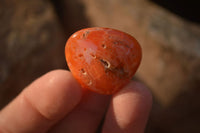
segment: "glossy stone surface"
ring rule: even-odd
[[[66,44],[65,51],[66,59],[69,67],[74,77],[76,78],[83,88],[89,89],[98,93],[105,94],[112,94],[121,89],[125,85],[126,85],[135,73],[140,63],[141,59],[141,48],[139,44],[136,39],[129,35],[123,32],[114,29],[106,28],[95,27],[93,28],[89,28],[81,30],[73,34],[68,40]]]

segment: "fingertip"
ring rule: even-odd
[[[57,119],[62,117],[76,105],[80,100],[82,96],[82,90],[80,86],[69,71],[63,70],[53,70],[43,76],[35,81],[29,86],[27,88],[25,92],[24,90],[24,94],[32,105],[45,117],[49,119]]]
[[[129,133],[134,132],[142,133],[144,131],[146,123],[147,122],[149,113],[151,109],[152,99],[151,93],[150,92],[147,88],[147,87],[140,83],[135,81],[131,81],[130,83],[125,86],[122,90],[113,95],[113,99],[112,100],[107,114],[103,132],[107,133],[108,132],[113,132],[120,133],[125,132]]]
[[[140,105],[140,109],[143,110],[150,110],[152,105],[152,94],[150,90],[143,84],[141,82],[135,81],[131,80],[133,81],[128,82],[130,83],[128,84],[122,89],[120,91],[113,95],[113,99],[116,99],[120,97],[125,98],[125,97],[129,98],[130,97],[134,98],[135,102],[137,102],[141,103]]]
[[[151,108],[152,102],[152,94],[148,87],[143,84],[142,83],[138,81],[133,81],[133,80],[129,82],[130,83],[126,85],[122,90],[115,94],[115,96],[120,95],[124,93],[132,93],[140,97],[140,101],[141,100],[144,105],[145,103],[145,107]]]

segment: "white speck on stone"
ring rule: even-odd
[[[88,86],[91,86],[92,85],[92,81],[91,80],[88,82]]]
[[[93,59],[94,59],[91,55],[92,52],[95,56],[97,50],[97,46],[91,42],[83,40],[78,40],[78,43],[83,44],[81,46],[83,50],[83,55],[86,62],[86,63],[90,64]],[[84,48],[87,48],[85,51]]]
[[[73,33],[72,38],[74,38],[78,35],[76,34],[74,34]]]

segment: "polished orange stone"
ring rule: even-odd
[[[79,82],[82,87],[98,93],[105,94],[113,94],[119,90],[128,83],[135,73],[141,61],[142,54],[140,45],[135,38],[126,33],[122,32],[118,30],[107,28],[95,27],[93,28],[89,28],[78,31],[71,36],[66,43],[65,52],[66,59],[70,70],[75,78]]]

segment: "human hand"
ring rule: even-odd
[[[120,91],[111,96],[107,96],[88,91],[82,89],[73,77],[70,72],[63,70],[54,70],[39,78],[23,90],[20,95],[16,97],[13,101],[0,111],[0,133],[46,133],[44,132],[53,133],[95,133],[97,130],[105,114],[106,115],[101,130],[102,133],[143,133],[145,128],[152,102],[151,94],[142,84],[132,81]]]

